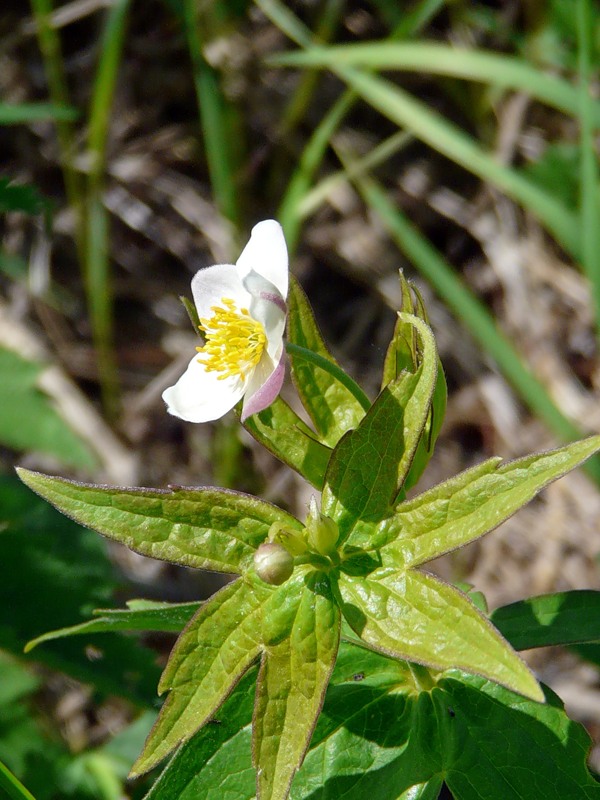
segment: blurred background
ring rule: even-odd
[[[199,267],[236,261],[254,223],[273,216],[285,226],[292,270],[310,297],[327,343],[344,368],[374,397],[400,297],[398,269],[415,282],[424,296],[450,387],[447,419],[420,490],[492,455],[513,458],[600,431],[600,229],[598,167],[600,6],[591,0],[402,0],[307,0],[300,2],[228,0],[4,0],[0,14],[0,566],[0,758],[39,799],[142,797],[150,782],[123,783],[158,707],[155,686],[174,638],[98,635],[53,641],[24,656],[23,645],[45,631],[85,621],[95,607],[121,606],[132,597],[184,602],[209,596],[222,579],[145,559],[78,527],[35,498],[14,476],[14,464],[94,482],[158,487],[212,484],[252,492],[304,518],[312,490],[249,437],[232,415],[212,425],[190,425],[166,414],[160,393],[183,373],[197,340],[179,296],[190,296],[190,280]],[[432,569],[452,581],[469,582],[485,594],[491,608],[535,594],[575,588],[599,588],[600,461],[559,481],[491,536],[435,563]],[[600,739],[599,650],[531,652],[528,660],[596,739]]]

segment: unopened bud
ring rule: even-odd
[[[294,530],[278,522],[274,522],[270,527],[268,537],[268,541],[280,544],[293,556],[302,555],[307,551],[308,547],[303,531]]]
[[[329,555],[336,551],[336,546],[339,536],[339,532],[337,524],[331,519],[325,516],[320,516],[320,518],[314,523],[309,531],[309,541],[311,545],[316,551],[322,555]]]
[[[308,533],[308,540],[312,549],[322,555],[328,556],[335,552],[337,543],[339,538],[339,530],[337,524],[331,519],[320,512],[316,500],[313,495],[310,501],[308,514],[306,524],[306,529]]]
[[[265,583],[277,586],[283,583],[292,575],[294,564],[293,558],[290,554],[281,544],[274,542],[265,542],[259,546],[254,556],[254,563],[256,571],[259,576]]]

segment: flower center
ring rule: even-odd
[[[267,342],[267,338],[262,324],[251,317],[247,308],[237,309],[233,300],[228,298],[221,298],[222,306],[212,306],[213,317],[200,319],[200,328],[204,333],[206,341],[204,346],[196,348],[201,355],[197,360],[204,365],[207,372],[219,372],[218,380],[239,375],[244,382],[247,372],[256,366],[259,362]]]

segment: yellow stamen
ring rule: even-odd
[[[259,362],[267,342],[267,338],[262,324],[251,317],[247,308],[237,309],[233,300],[228,298],[221,298],[222,306],[212,306],[213,317],[200,319],[200,328],[205,334],[206,342],[204,346],[196,348],[203,357],[197,359],[204,365],[207,372],[213,371],[221,373],[217,379],[221,380],[238,375],[245,381],[247,372],[256,366]]]

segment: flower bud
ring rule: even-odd
[[[339,532],[337,524],[331,519],[320,512],[316,501],[313,495],[310,502],[306,528],[308,532],[308,540],[312,549],[322,555],[327,556],[335,552],[337,543],[339,538]]]
[[[277,586],[285,582],[292,574],[294,565],[294,561],[291,555],[281,544],[274,542],[266,542],[259,546],[254,556],[254,563],[257,574],[265,583]]]
[[[301,555],[307,552],[308,546],[303,532],[291,529],[278,522],[274,522],[270,527],[268,537],[268,541],[280,544],[293,556]]]

